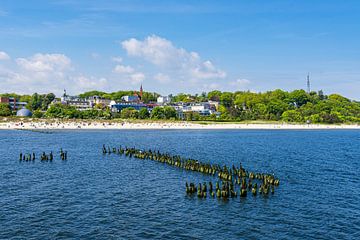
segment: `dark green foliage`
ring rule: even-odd
[[[153,108],[153,109],[150,116],[153,119],[175,119],[177,118],[177,114],[175,109],[174,108],[169,106],[164,106],[166,107],[157,107]]]
[[[131,107],[127,108],[126,108],[121,111],[121,118],[126,119],[136,119],[140,116],[139,115],[138,111]]]
[[[329,123],[360,122],[360,102],[352,101],[338,94],[332,94],[327,96],[320,90],[318,93],[314,92],[307,93],[303,90],[296,90],[288,92],[278,89],[273,91],[269,91],[264,93],[241,92],[229,93],[227,92],[213,91],[208,94],[208,99],[219,100],[220,104],[218,110],[221,114],[219,120],[233,121],[250,120],[280,120],[292,122],[304,122],[308,120],[313,123]],[[208,120],[213,119],[210,117],[206,117]]]
[[[43,110],[47,110],[48,107],[55,98],[55,95],[52,93],[47,94],[41,95],[42,100],[41,105],[41,109]]]
[[[150,114],[147,108],[141,108],[139,111],[139,115],[138,113],[139,119],[146,119],[150,117]]]
[[[37,118],[41,118],[45,115],[44,114],[43,112],[39,110],[35,110],[33,113],[32,117]]]
[[[283,120],[289,122],[302,122],[303,120],[302,116],[301,115],[298,111],[294,110],[288,110],[284,112],[281,117],[282,119]]]
[[[208,96],[209,100],[216,101],[220,101],[220,96],[222,95],[221,91],[215,90],[210,92],[209,91]]]
[[[309,101],[310,101],[310,95],[308,94],[303,90],[294,90],[294,91],[289,93],[288,99],[289,103],[294,104],[295,107],[299,107],[305,104]]]
[[[45,115],[46,117],[55,118],[80,118],[81,114],[75,107],[63,105],[61,104],[53,104],[55,105],[51,105],[49,109],[46,111]]]
[[[160,95],[156,93],[144,92],[143,91],[143,96],[141,100],[145,103],[154,102],[156,102],[158,97],[160,96]]]
[[[189,112],[185,112],[184,114],[185,120],[190,121],[195,121],[200,120],[200,114],[198,112],[194,112],[190,111]]]
[[[165,119],[175,119],[177,115],[177,114],[176,110],[172,107],[168,106],[165,106],[163,110],[164,112]]]
[[[33,111],[37,110],[41,110],[45,111],[49,108],[48,107],[55,98],[55,96],[53,93],[45,94],[40,95],[36,93],[35,93],[29,98],[23,99],[28,102],[28,103],[27,107],[31,110]]]
[[[80,111],[75,108],[76,107],[59,104],[53,104],[55,105],[51,105],[44,115],[46,117],[51,118],[55,118],[76,119],[110,119],[111,117],[111,113],[109,109],[103,110],[94,109],[90,110]]]
[[[0,116],[8,116],[12,115],[12,113],[9,105],[5,103],[0,103]]]
[[[151,118],[154,119],[165,119],[164,108],[160,107],[154,107],[151,113]]]

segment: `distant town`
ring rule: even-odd
[[[116,118],[131,119],[163,119],[196,121],[197,120],[228,121],[257,120],[316,123],[333,123],[360,122],[360,103],[346,98],[338,94],[325,95],[321,90],[317,92],[313,91],[297,90],[287,92],[279,89],[262,93],[256,93],[245,91],[233,93],[229,92],[213,91],[206,93],[192,95],[188,94],[169,95],[165,96],[155,93],[145,92],[141,84],[139,91],[121,91],[110,93],[95,91],[86,92],[77,96],[71,96],[65,91],[59,99],[52,93],[40,95],[36,93],[32,95],[0,94],[0,116],[10,116],[42,118],[95,119],[112,119]]]
[[[147,111],[149,115],[155,107],[170,107],[173,109],[171,117],[178,119],[184,119],[186,114],[189,113],[197,114],[200,116],[207,116],[214,115],[217,117],[221,115],[217,110],[219,106],[219,101],[215,101],[209,100],[202,102],[195,101],[195,99],[188,98],[186,102],[173,102],[173,95],[164,96],[154,93],[150,100],[144,101],[143,95],[144,95],[143,89],[141,84],[139,91],[134,91],[132,95],[124,95],[117,101],[102,96],[96,95],[88,96],[89,92],[82,96],[71,96],[67,94],[65,89],[63,95],[59,98],[54,97],[47,107],[48,109],[54,106],[58,106],[62,105],[71,107],[79,111],[85,111],[97,109],[98,110],[109,110],[113,114],[120,113],[125,109],[139,111],[143,109]],[[27,102],[18,100],[16,97],[0,96],[0,103],[7,104],[12,111],[17,111],[17,116],[32,116],[33,113],[28,109],[33,107]],[[43,109],[44,114],[47,109]]]

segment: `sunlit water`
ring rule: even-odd
[[[360,239],[360,132],[355,130],[304,131],[268,130],[230,130],[222,131],[196,130],[182,131],[178,130],[82,131],[56,131],[49,133],[25,131],[0,131],[0,239],[29,239],[137,239],[146,238],[169,239],[298,239],[309,238],[332,239]],[[280,179],[280,185],[274,195],[231,199],[226,202],[214,198],[201,199],[185,195],[185,182],[217,181],[216,177],[206,176],[200,173],[185,171],[153,161],[133,159],[113,154],[104,156],[101,151],[102,144],[118,146],[134,146],[138,148],[149,148],[193,158],[206,162],[231,165],[240,163],[249,170],[275,173]],[[59,151],[61,147],[68,152],[68,161],[61,161],[57,152],[53,162],[19,162],[19,152],[35,152],[39,155],[43,151]]]

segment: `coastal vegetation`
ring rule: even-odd
[[[256,93],[248,91],[229,92],[213,91],[206,93],[192,95],[180,93],[172,97],[172,103],[179,102],[189,103],[190,102],[204,102],[209,101],[218,102],[217,111],[220,114],[213,114],[209,116],[202,116],[197,112],[185,112],[180,120],[195,121],[209,121],[228,122],[251,121],[279,121],[299,123],[309,122],[314,123],[360,123],[360,102],[351,100],[338,94],[325,95],[322,91],[308,93],[303,90],[296,90],[289,92],[278,89],[273,91],[269,91],[262,93]],[[151,112],[144,108],[139,110],[132,108],[123,109],[120,113],[112,113],[108,106],[96,106],[94,109],[81,111],[73,107],[60,104],[50,104],[56,97],[51,93],[41,95],[36,93],[31,96],[27,95],[7,94],[2,94],[2,96],[12,96],[24,101],[29,102],[27,108],[33,111],[33,118],[53,118],[76,119],[141,119],[164,120],[176,120],[180,118],[175,110],[172,106],[154,107]],[[110,93],[95,91],[82,93],[79,97],[88,97],[96,95],[113,100],[119,100],[123,96],[133,94],[135,91],[121,91]],[[154,102],[159,94],[144,92],[142,100],[147,103]],[[7,116],[11,115],[10,109],[3,104],[0,104],[0,116]]]
[[[0,103],[0,116],[11,116],[12,114],[11,110],[9,105],[4,103]]]

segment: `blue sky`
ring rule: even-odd
[[[304,1],[170,1],[151,0],[145,1],[79,1],[67,0],[29,1],[1,0],[0,8],[0,92],[31,93],[35,91],[42,93],[49,92],[61,93],[65,87],[72,95],[94,89],[108,91],[113,91],[125,89],[137,89],[141,83],[145,90],[158,92],[164,94],[184,92],[199,93],[216,89],[227,91],[247,90],[256,91],[265,91],[279,88],[287,90],[306,88],[306,75],[310,71],[312,90],[322,90],[326,93],[338,93],[360,101],[360,1]]]

